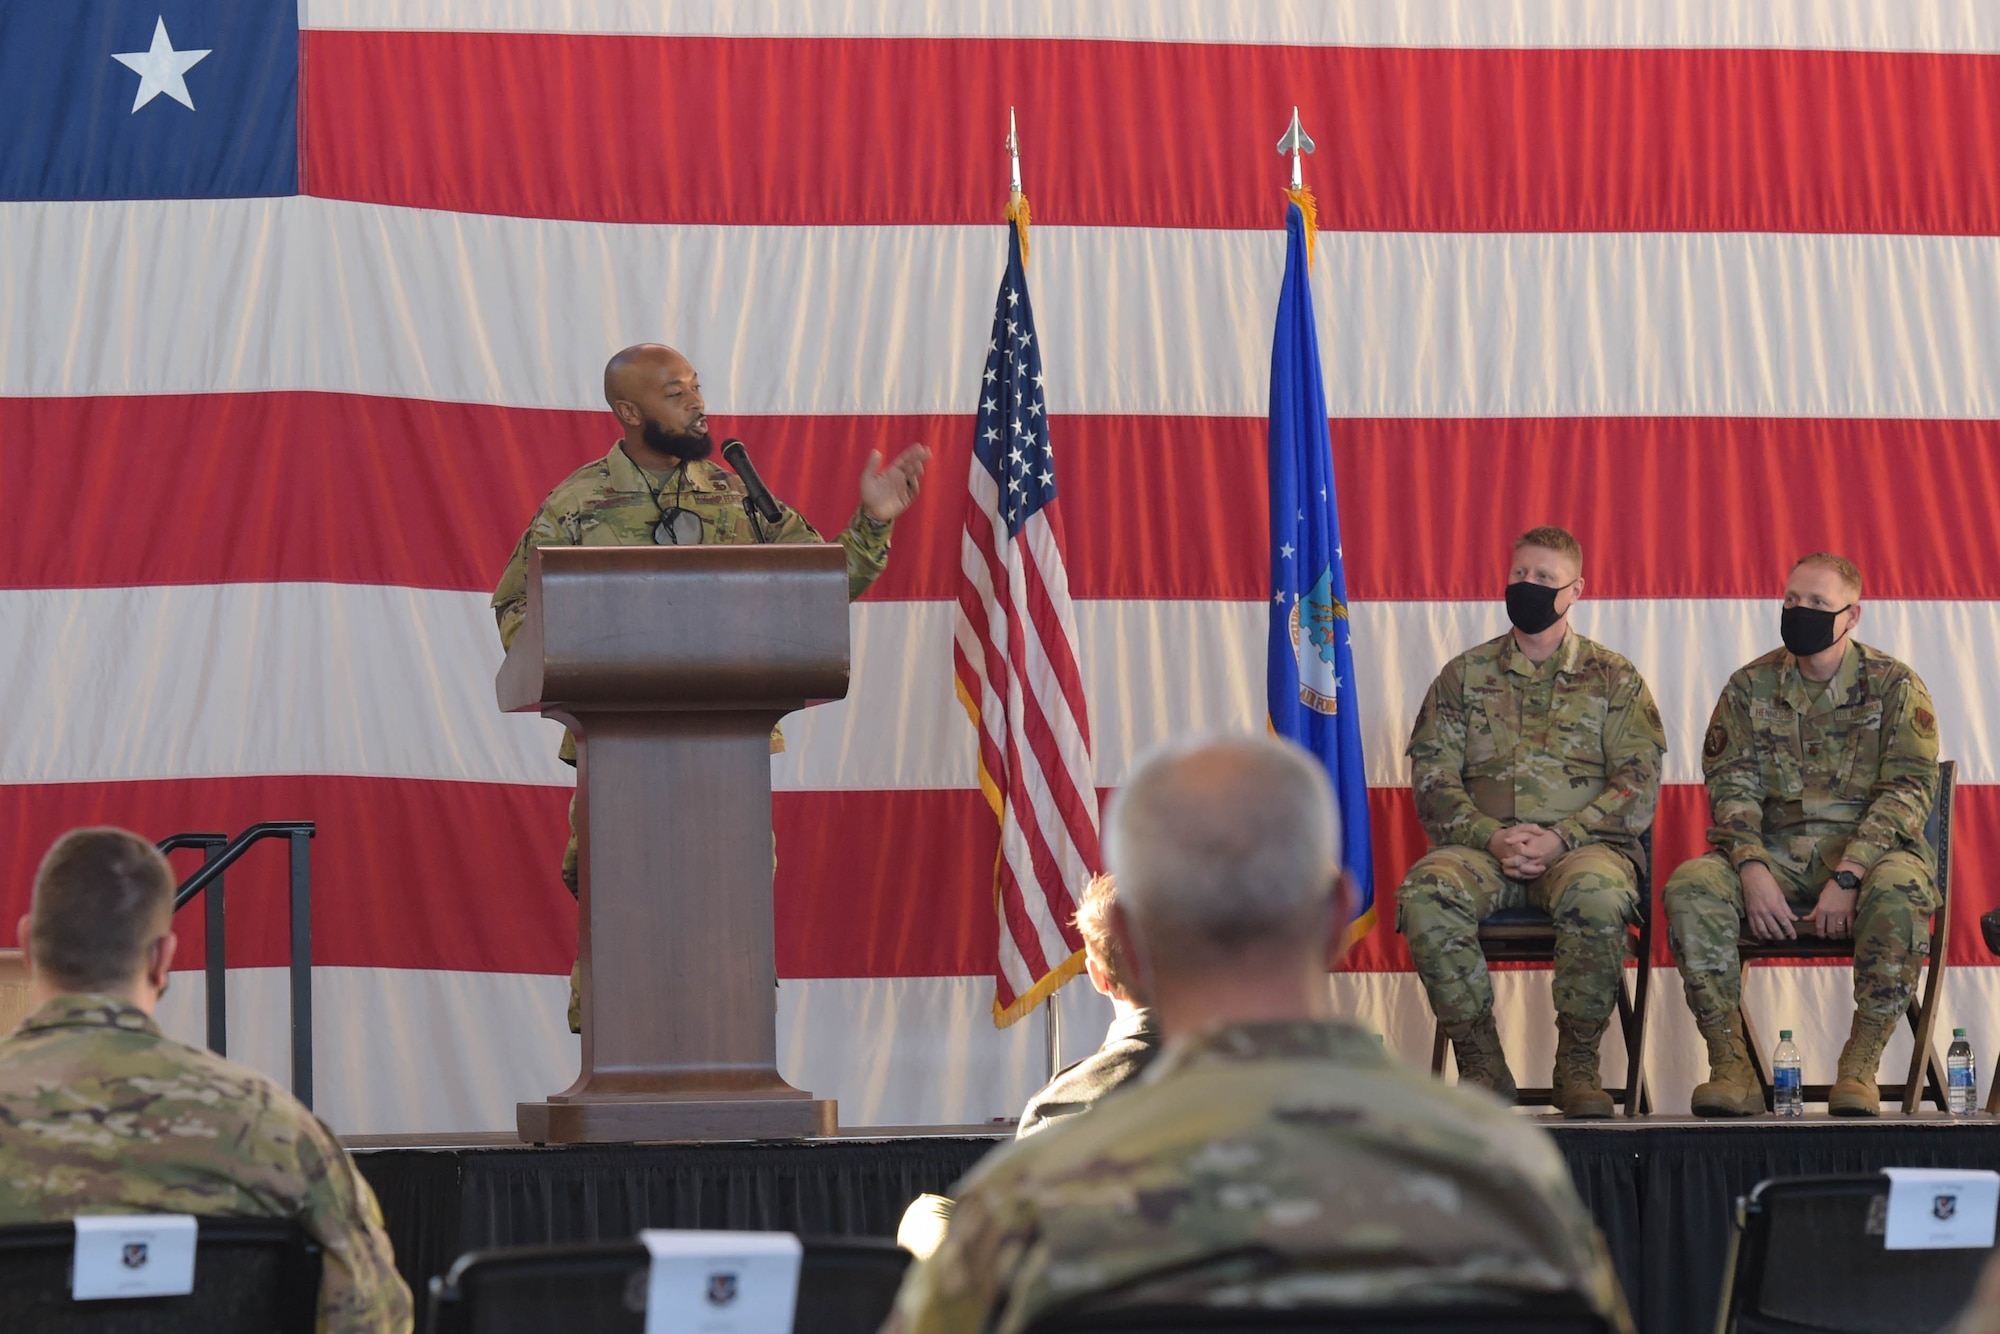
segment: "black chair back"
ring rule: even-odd
[[[321,1249],[291,1220],[199,1217],[193,1292],[184,1296],[76,1301],[70,1297],[70,1272],[76,1232],[69,1222],[0,1228],[0,1329],[52,1334],[310,1334],[316,1326],[322,1263]]]
[[[429,1326],[433,1334],[534,1334],[563,1329],[591,1330],[603,1334],[643,1334],[650,1263],[645,1246],[634,1240],[482,1250],[462,1255],[445,1277],[431,1280]],[[849,1238],[805,1238],[793,1328],[796,1334],[875,1334],[886,1318],[911,1256],[891,1240],[853,1236]]]
[[[1773,1179],[1761,1182],[1739,1203],[1717,1328],[1740,1334],[1801,1334],[1918,1334],[1947,1328],[1970,1298],[1991,1249],[1885,1250],[1884,1241],[1889,1179],[1879,1174]]]
[[[1052,1314],[1030,1325],[1028,1334],[1221,1334],[1225,1331],[1286,1331],[1290,1334],[1612,1334],[1613,1325],[1572,1296],[1557,1295],[1517,1304],[1470,1307],[1405,1306],[1390,1310],[1350,1309],[1137,1308]]]

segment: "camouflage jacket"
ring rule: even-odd
[[[208,1052],[167,1039],[148,1016],[128,1003],[104,996],[66,995],[47,1002],[0,1043],[0,1225],[67,1220],[78,1214],[131,1212],[293,1218],[325,1248],[319,1326],[322,1331],[410,1331],[413,1321],[412,1294],[397,1271],[375,1196],[328,1129],[291,1096],[263,1077]]]
[[[651,546],[664,508],[682,507],[700,517],[703,544],[752,544],[759,540],[744,507],[746,492],[734,473],[706,459],[689,462],[656,479],[630,460],[620,441],[603,458],[584,465],[558,484],[541,505],[515,548],[492,599],[503,648],[510,648],[526,615],[528,555],[536,546]],[[873,520],[859,509],[836,540],[846,549],[850,599],[858,598],[886,568],[892,524]],[[769,537],[773,543],[821,543],[822,536],[802,515],[787,505]],[[574,737],[564,736],[562,759],[575,763]],[[773,751],[782,749],[782,735],[773,731]]]
[[[1530,822],[1549,828],[1571,849],[1591,843],[1609,844],[1640,865],[1639,839],[1654,820],[1666,744],[1660,716],[1646,683],[1628,660],[1571,630],[1553,656],[1538,666],[1520,651],[1511,631],[1455,658],[1439,673],[1419,710],[1406,753],[1412,760],[1412,787],[1419,817],[1433,844],[1484,848],[1507,825]]]
[[[1828,875],[1844,859],[1868,869],[1890,850],[1906,849],[1934,861],[1923,830],[1937,791],[1938,728],[1931,697],[1915,671],[1884,652],[1852,641],[1839,669],[1824,690],[1805,680],[1790,652],[1779,648],[1732,674],[1716,706],[1704,741],[1704,771],[1713,817],[1708,841],[1737,867],[1775,855],[1801,869],[1817,858]]]
[[[1098,1100],[1138,1077],[1160,1051],[1162,1038],[1151,1010],[1143,1007],[1112,1022],[1098,1051],[1062,1070],[1028,1102],[1017,1127],[1017,1137],[1027,1136],[1090,1109]]]
[[[905,1334],[1021,1330],[1048,1313],[1136,1305],[1401,1307],[1577,1293],[1624,1331],[1631,1323],[1604,1247],[1548,1135],[1481,1093],[1450,1087],[1394,1063],[1368,1033],[1335,1023],[1279,1023],[1225,1028],[1196,1040],[1171,1043],[1139,1081],[1080,1116],[994,1151],[959,1185],[957,1206],[940,1250],[908,1273],[887,1329]]]

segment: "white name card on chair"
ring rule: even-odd
[[[162,1215],[93,1215],[76,1217],[72,1273],[72,1298],[83,1300],[185,1295],[193,1291],[197,1232],[196,1219],[189,1214]]]
[[[638,1233],[651,1258],[645,1326],[646,1334],[791,1334],[803,1251],[799,1238],[790,1233],[647,1229]]]
[[[1884,1168],[1883,1173],[1890,1181],[1884,1241],[1885,1250],[1991,1248],[1995,1242],[1996,1212],[2000,1212],[2000,1172],[1972,1169]]]

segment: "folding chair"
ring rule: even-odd
[[[1948,1110],[1946,1069],[1934,1050],[1933,1035],[1944,974],[1950,922],[1950,849],[1955,788],[1956,761],[1940,761],[1937,796],[1925,827],[1925,835],[1935,852],[1940,905],[1931,920],[1929,960],[1920,994],[1913,995],[1906,1016],[1915,1038],[1906,1079],[1902,1084],[1877,1086],[1884,1101],[1900,1101],[1905,1115],[1913,1114],[1924,1097],[1929,1096],[1940,1111]],[[1769,942],[1747,939],[1738,942],[1743,976],[1747,981],[1749,966],[1754,960],[1854,958],[1853,938],[1829,939],[1802,936],[1795,940]],[[1768,1059],[1746,1005],[1738,1009],[1752,1065],[1761,1086],[1767,1110],[1775,1109],[1774,1091]],[[1805,1102],[1825,1102],[1830,1095],[1831,1085],[1815,1084],[1801,1087]]]
[[[650,1263],[648,1251],[637,1239],[557,1245],[509,1247],[470,1252],[460,1257],[445,1276],[430,1280],[428,1329],[434,1334],[535,1334],[558,1329],[590,1330],[605,1334],[643,1334]],[[796,1334],[875,1334],[887,1317],[911,1255],[889,1240],[870,1237],[805,1238],[793,1327]]]
[[[1767,1179],[1738,1201],[1715,1330],[1720,1334],[1914,1334],[1946,1329],[1970,1299],[1991,1249],[1886,1250],[1884,1244],[1889,1179],[1879,1174]]]
[[[316,1327],[323,1255],[321,1249],[294,1220],[198,1216],[193,1292],[182,1296],[75,1301],[71,1296],[71,1269],[76,1233],[72,1222],[19,1225],[0,1229],[0,1329],[52,1334],[112,1334],[116,1331],[187,1331],[192,1334],[270,1334],[274,1331],[310,1334]]]
[[[1628,1066],[1625,1086],[1606,1090],[1622,1102],[1626,1117],[1652,1113],[1651,1093],[1645,1088],[1643,1055],[1652,954],[1653,848],[1650,828],[1639,839],[1646,867],[1638,876],[1640,920],[1627,934],[1627,950],[1636,960],[1636,976],[1628,986],[1621,967],[1617,999],[1618,1025],[1625,1042]],[[1556,939],[1555,923],[1547,912],[1526,906],[1496,910],[1479,923],[1478,940],[1487,963],[1504,962],[1553,963]],[[1548,1106],[1554,1103],[1553,1087],[1518,1088],[1516,1103],[1529,1106]],[[1441,1024],[1434,1021],[1432,1074],[1442,1074],[1448,1040]]]

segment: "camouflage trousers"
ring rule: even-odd
[[[1883,856],[1862,881],[1852,926],[1855,949],[1853,992],[1857,1012],[1867,1019],[1895,1021],[1905,1014],[1929,944],[1929,920],[1941,902],[1930,868],[1914,853],[1896,851]],[[1682,863],[1663,890],[1663,905],[1672,950],[1681,972],[1684,992],[1697,1020],[1726,1021],[1740,1006],[1741,968],[1738,947],[1747,919],[1740,876],[1723,855],[1714,852]],[[1775,856],[1768,864],[1795,915],[1809,911],[1817,902],[1828,876],[1817,858],[1797,867]]]
[[[1492,1011],[1493,993],[1488,969],[1477,939],[1479,921],[1498,909],[1528,905],[1549,912],[1555,923],[1553,994],[1558,1015],[1592,1027],[1605,1021],[1612,1012],[1623,976],[1627,929],[1638,922],[1637,877],[1632,863],[1608,845],[1586,845],[1563,855],[1535,880],[1521,883],[1504,877],[1497,858],[1482,850],[1453,846],[1434,848],[1413,866],[1397,891],[1398,921],[1437,1019],[1446,1024],[1469,1022]]]

